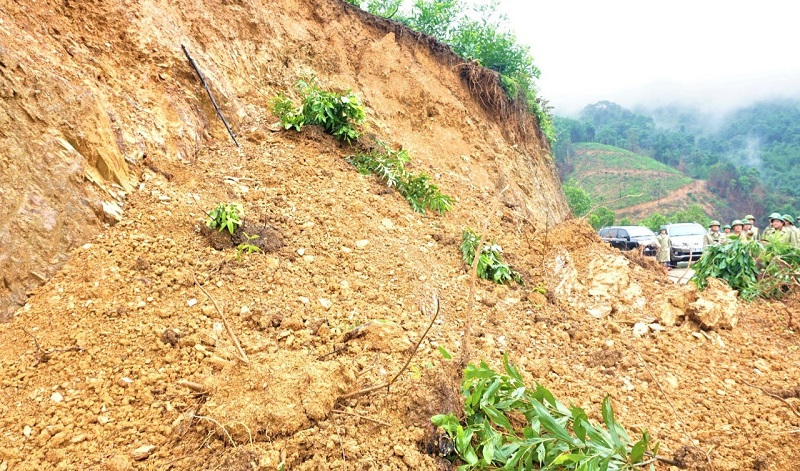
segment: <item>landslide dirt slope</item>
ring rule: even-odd
[[[533,120],[514,120],[512,107],[498,99],[496,77],[460,60],[447,48],[395,25],[335,2],[209,2],[201,1],[75,1],[9,2],[0,9],[0,180],[0,241],[0,320],[25,303],[26,294],[51,276],[64,262],[65,254],[86,242],[105,220],[115,220],[112,204],[124,205],[124,197],[137,185],[140,169],[159,164],[191,163],[206,139],[228,139],[180,46],[185,45],[202,68],[228,119],[243,141],[262,142],[269,99],[279,92],[288,92],[301,75],[316,75],[328,89],[354,89],[369,108],[370,127],[367,132],[396,145],[406,145],[424,170],[442,172],[456,166],[476,169],[470,180],[480,188],[493,186],[505,178],[512,186],[509,196],[527,209],[538,223],[562,221],[567,210]]]
[[[552,167],[534,133],[523,135],[512,118],[489,114],[469,83],[442,47],[336,1],[290,2],[76,2],[2,7],[5,38],[35,38],[14,43],[24,69],[39,67],[39,81],[103,70],[114,86],[88,74],[68,84],[100,89],[121,128],[153,131],[141,140],[149,165],[136,155],[127,180],[140,188],[123,199],[123,219],[70,252],[71,258],[0,330],[0,469],[277,469],[282,462],[286,469],[451,469],[439,456],[430,415],[459,409],[458,367],[441,356],[436,347],[499,367],[503,352],[562,399],[585,407],[595,420],[604,394],[611,396],[618,419],[630,428],[645,427],[662,444],[662,452],[702,469],[794,469],[800,419],[793,411],[800,374],[796,337],[786,328],[790,310],[782,303],[739,306],[722,287],[704,296],[741,319],[734,329],[705,333],[685,318],[698,294],[689,287],[674,288],[659,270],[640,267],[607,246],[581,221],[563,221],[567,211]],[[314,73],[330,87],[352,88],[368,105],[369,133],[411,149],[414,170],[425,170],[458,204],[445,216],[415,214],[401,197],[343,161],[350,149],[311,127],[300,133],[270,130],[269,97],[290,87],[301,73]],[[508,261],[524,275],[525,287],[477,283],[473,309],[468,304],[469,277],[457,250],[464,226],[479,227],[489,218],[489,236],[502,245]],[[270,227],[273,252],[235,257],[235,249],[215,250],[202,230],[207,211],[220,201],[240,201],[254,225]],[[179,50],[184,41],[207,74],[244,146],[240,151],[230,143]],[[440,298],[440,315],[406,371],[392,388],[353,398],[347,394],[386,381],[400,370],[431,317],[433,296]],[[5,109],[21,110],[36,96],[63,97],[51,86],[34,95],[33,78],[14,80],[16,96]],[[52,47],[67,39],[93,45],[78,63]],[[250,360],[243,364],[211,299],[195,283],[201,284],[225,315]],[[630,325],[639,320],[663,322],[666,331],[634,339]],[[85,114],[66,105],[53,108],[52,124],[65,123],[62,113]],[[21,132],[44,136],[49,126],[30,122]],[[89,151],[71,145],[91,174]],[[786,397],[788,405],[747,383]],[[132,43],[159,53],[140,54]],[[186,386],[187,381],[201,386],[203,395]]]

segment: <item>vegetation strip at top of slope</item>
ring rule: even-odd
[[[550,145],[557,139],[548,103],[539,96],[535,81],[540,75],[540,71],[533,61],[529,47],[520,43],[514,34],[506,27],[507,17],[497,12],[498,2],[470,7],[465,0],[415,0],[408,16],[399,10],[403,0],[344,0],[349,3],[363,8],[372,14],[396,20],[419,32],[429,35],[451,47],[453,51],[465,60],[477,61],[481,66],[499,73],[501,86],[510,100],[523,103],[527,112],[536,116],[540,130]]]

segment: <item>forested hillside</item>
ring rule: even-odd
[[[677,169],[693,178],[707,180],[708,189],[730,205],[733,216],[753,213],[760,217],[771,211],[796,214],[800,192],[796,183],[800,177],[800,101],[784,99],[756,103],[718,118],[694,108],[673,106],[633,111],[607,101],[586,106],[577,118],[555,117],[557,136],[554,151],[562,178],[572,171],[580,154],[577,143],[592,142],[615,146],[648,156]]]

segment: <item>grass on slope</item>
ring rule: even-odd
[[[626,195],[641,194],[641,196],[619,200],[608,204],[609,209],[619,209],[665,197],[675,190],[694,181],[679,171],[649,157],[611,146],[593,143],[582,143],[575,146],[576,155],[573,160],[574,168],[567,176],[567,180],[573,180],[590,194],[593,201],[600,202],[614,200]]]

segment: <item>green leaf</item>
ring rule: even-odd
[[[483,446],[483,460],[487,465],[491,465],[493,460],[494,454],[494,444],[491,440]]]
[[[558,423],[549,413],[545,407],[539,401],[532,401],[531,404],[536,411],[537,416],[543,428],[571,446],[575,445],[574,439],[565,428]]]
[[[641,440],[635,444],[632,448],[630,454],[630,463],[635,464],[641,462],[643,458],[644,454],[647,449],[647,441]]]
[[[444,348],[441,346],[437,346],[438,350],[444,359],[448,360],[452,359],[452,355]]]

